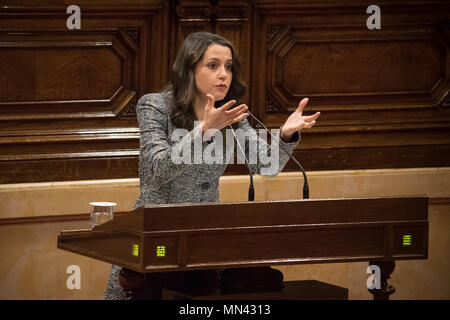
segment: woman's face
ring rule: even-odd
[[[232,70],[232,54],[230,48],[216,44],[212,44],[207,49],[204,54],[202,59],[198,62],[195,68],[195,72],[196,98],[203,102],[206,98],[206,94],[210,94],[214,97],[216,101],[223,100],[228,92],[233,77]]]

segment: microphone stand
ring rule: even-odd
[[[303,195],[303,199],[309,199],[309,187],[305,170],[304,169],[300,163],[278,142],[277,141],[278,144],[285,153],[287,155],[298,165],[302,172],[304,178]],[[272,134],[264,124],[260,121],[248,110],[245,111],[262,126],[270,135],[272,139],[272,140],[276,140]],[[281,136],[280,135],[280,138],[281,140]],[[281,135],[281,131],[280,134]]]
[[[254,193],[253,176],[253,172],[251,169],[244,151],[235,134],[234,130],[231,125],[229,125],[230,129],[231,129],[238,146],[243,155],[246,164],[249,170],[250,179],[250,183],[248,197],[248,201],[254,201]]]

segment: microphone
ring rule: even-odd
[[[245,162],[249,170],[250,179],[250,183],[248,197],[248,201],[254,201],[254,192],[253,177],[253,173],[250,166],[248,162],[248,160],[242,147],[237,138],[233,128],[230,123],[229,127],[231,128],[234,137],[237,143],[237,145],[244,156]]]
[[[304,169],[300,163],[279,143],[278,144],[285,153],[287,155],[298,165],[302,172],[304,178],[303,195],[303,199],[309,199],[309,188],[306,173]],[[260,121],[248,110],[246,110],[246,114],[247,113],[261,125],[270,135],[272,139],[272,140],[276,140],[272,134],[264,124]],[[281,131],[280,134],[281,135]],[[281,140],[281,136],[280,137]]]

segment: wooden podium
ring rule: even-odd
[[[145,286],[153,283],[172,292],[182,288],[164,287],[163,283],[186,282],[186,274],[197,274],[190,281],[193,288],[197,281],[198,287],[217,294],[217,289],[228,290],[232,295],[234,289],[257,293],[265,291],[275,293],[289,287],[288,283],[282,283],[283,277],[280,271],[268,267],[276,265],[368,261],[370,265],[379,265],[381,272],[381,288],[370,290],[375,299],[387,299],[395,290],[386,282],[395,268],[395,260],[426,259],[428,255],[428,197],[385,197],[357,199],[317,199],[285,201],[159,205],[133,210],[91,230],[62,231],[58,238],[58,248],[124,267],[119,281],[125,289],[136,294]],[[144,297],[161,297],[160,292],[155,295],[147,292]],[[179,271],[206,270],[191,273]],[[208,284],[204,289],[199,282]]]

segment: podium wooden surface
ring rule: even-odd
[[[233,203],[216,203],[160,205],[137,209],[90,230],[62,231],[58,238],[59,248],[114,264],[142,274],[165,272],[270,266],[292,264],[364,261],[381,266],[382,288],[371,291],[375,298],[386,298],[395,291],[386,283],[395,267],[395,260],[426,259],[428,255],[428,197],[385,197],[357,199],[320,199]]]

